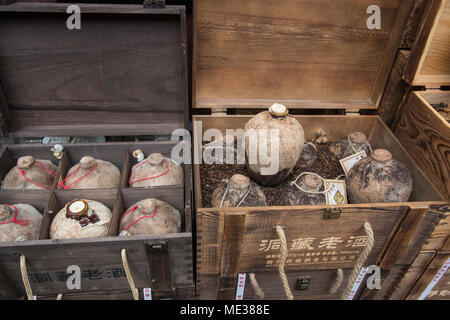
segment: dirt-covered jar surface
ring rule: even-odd
[[[337,141],[330,143],[330,150],[334,155],[340,159],[346,158],[358,152],[365,151],[366,155],[369,156],[372,150],[370,145],[367,139],[365,134],[361,132],[353,132],[346,137],[342,138]]]
[[[57,213],[52,222],[50,229],[50,235],[51,239],[67,239],[86,238],[107,237],[109,227],[112,217],[112,213],[110,209],[100,202],[92,200],[84,200],[74,200],[66,204],[64,208]]]
[[[43,216],[39,211],[29,204],[15,204],[11,205],[7,204],[0,204],[0,242],[7,241],[16,241],[37,240]]]
[[[35,159],[33,156],[25,156],[18,159],[17,165],[10,170],[3,181],[2,186],[3,189],[37,189],[41,190],[44,189],[51,190],[58,167],[48,160]]]
[[[297,177],[295,181],[289,182],[291,181],[286,182],[282,192],[281,196],[286,199],[288,205],[296,206],[305,205],[319,205],[326,204],[326,200],[324,186],[324,179],[318,175],[313,173],[303,173]]]
[[[112,188],[118,188],[120,185],[120,170],[110,162],[94,158],[90,156],[86,156],[81,158],[80,162],[71,168],[68,171],[65,179],[60,184],[63,189],[89,189]]]
[[[155,199],[149,198],[140,201],[131,206],[122,216],[120,222],[120,236],[147,235],[174,233],[179,233],[181,230],[181,216],[178,210],[166,202]]]
[[[276,186],[285,181],[297,163],[304,145],[305,139],[303,127],[294,117],[289,115],[288,110],[285,106],[278,104],[274,104],[266,111],[259,113],[247,122],[244,129],[246,133],[246,142],[245,146],[246,162],[249,175],[254,181],[263,186]],[[279,151],[278,158],[272,154],[271,148],[279,145]],[[260,147],[261,145],[266,147],[266,153]],[[252,132],[254,133],[254,137],[248,136]]]
[[[409,200],[413,187],[413,183],[410,171],[404,164],[397,160],[393,159],[389,151],[382,149],[377,149],[372,152],[371,156],[359,161],[350,171],[347,177],[347,186],[349,199],[350,203],[374,203],[397,202],[405,202]]]
[[[266,198],[260,187],[246,176],[239,174],[234,174],[231,178],[226,180],[218,187],[214,190],[211,201],[213,207],[257,207],[266,206]]]
[[[159,186],[176,185],[183,184],[184,178],[184,173],[181,166],[170,158],[166,157],[159,153],[152,153],[148,158],[133,166],[129,181],[129,186],[134,187]]]

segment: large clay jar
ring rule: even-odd
[[[276,186],[283,182],[289,175],[299,159],[301,153],[304,146],[304,130],[300,123],[293,117],[289,115],[286,107],[279,104],[274,104],[269,109],[269,111],[261,112],[249,120],[245,126],[245,131],[247,135],[245,149],[246,147],[246,162],[250,177],[259,184],[265,186]],[[271,154],[271,146],[279,141],[279,154],[278,159],[272,159]],[[248,134],[252,132],[256,133],[257,139],[248,138]],[[267,146],[267,152],[261,152],[260,148],[261,144]],[[277,128],[279,133],[278,137],[274,135],[272,130],[276,130]],[[278,163],[272,163],[273,160]],[[275,170],[271,169],[275,166]]]
[[[112,217],[112,213],[110,209],[98,201],[90,200],[73,200],[67,204],[64,208],[57,213],[52,222],[50,230],[50,235],[51,239],[69,239],[84,238],[107,237],[109,227]]]
[[[371,152],[371,148],[369,143],[364,133],[360,132],[353,132],[346,137],[342,138],[337,141],[330,144],[330,150],[334,155],[340,159],[346,158],[358,152],[365,151],[367,156],[369,156]]]
[[[27,204],[23,204],[7,205],[0,205],[0,242],[5,241],[16,241],[37,240],[43,216],[41,213],[32,206]]]
[[[301,175],[295,180],[291,182],[287,182],[282,192],[283,197],[285,197],[289,205],[295,206],[312,205],[319,205],[326,204],[326,199],[324,189],[324,183],[323,179],[319,176],[315,174],[306,173]]]
[[[46,189],[50,190],[52,187],[58,167],[48,160],[42,160],[38,159],[36,160],[31,156],[26,156],[18,159],[17,164],[14,168],[11,169],[4,179],[2,189]]]
[[[120,185],[120,171],[116,166],[109,162],[94,158],[86,155],[85,157],[81,158],[80,162],[69,170],[61,185],[65,189],[90,189],[113,188],[118,188]]]
[[[120,236],[147,235],[162,234],[173,233],[179,233],[181,230],[181,216],[179,211],[166,202],[155,199],[146,199],[136,203],[127,210],[122,216],[120,222]]]
[[[145,160],[133,166],[129,181],[129,185],[133,187],[162,186],[183,184],[184,178],[183,168],[177,163],[171,159],[166,157],[159,153],[153,153]]]
[[[226,181],[213,192],[212,199],[212,207],[257,207],[266,206],[266,198],[259,186],[244,175],[236,174]]]
[[[363,203],[405,202],[409,200],[413,185],[410,170],[398,160],[392,159],[392,155],[389,151],[382,149],[373,150],[371,156],[360,161],[351,169],[347,177],[347,186],[349,199],[350,203],[358,204]]]

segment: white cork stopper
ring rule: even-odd
[[[288,110],[285,105],[280,104],[276,103],[269,107],[269,111],[271,115],[278,116],[280,117],[285,116],[288,114]]]

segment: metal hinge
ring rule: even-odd
[[[212,109],[211,110],[211,115],[214,116],[222,116],[227,115],[227,108],[214,108]]]
[[[358,109],[345,109],[345,115],[354,116],[359,116],[360,114],[360,110]]]
[[[144,0],[143,5],[144,8],[165,8],[166,4],[165,5],[165,0]]]
[[[308,290],[309,286],[311,280],[310,277],[300,277],[296,280],[295,284],[294,289],[298,291],[303,291]]]
[[[323,217],[323,219],[328,220],[335,220],[340,218],[342,211],[342,209],[340,208],[329,208],[325,210]]]

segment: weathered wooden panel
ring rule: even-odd
[[[122,135],[169,134],[176,129],[185,127],[188,113],[186,50],[185,12],[183,7],[169,7],[161,9],[144,9],[142,5],[115,5],[79,4],[83,16],[81,30],[68,30],[66,23],[66,4],[46,4],[17,3],[0,7],[0,77],[14,122],[10,129],[13,136],[71,135]]]
[[[395,57],[405,22],[412,6],[412,1],[379,1],[375,3],[369,0],[322,1],[318,2],[291,0],[274,3],[268,0],[260,1],[223,1],[199,0],[196,7],[194,43],[194,107],[218,108],[245,107],[259,108],[279,101],[290,107],[313,108],[335,108],[376,109]],[[375,4],[381,7],[381,30],[371,30],[367,27],[368,7]]]
[[[427,6],[423,21],[420,27],[420,31],[410,55],[410,59],[406,67],[404,77],[407,82],[413,85],[429,86],[430,88],[434,88],[450,84],[450,41],[448,35],[450,31],[450,2],[446,0],[432,0],[427,3]]]
[[[426,174],[433,184],[446,199],[450,199],[450,126],[448,122],[431,107],[426,97],[419,92],[413,92],[406,101],[404,106],[397,126],[394,132],[396,136],[414,159],[417,164]],[[449,100],[450,93],[440,93],[442,100]]]
[[[419,298],[427,287],[434,279],[438,274],[443,266],[447,264],[447,268],[450,264],[450,252],[445,252],[447,253],[442,252],[442,253],[437,254],[420,278],[414,286],[411,291],[408,295],[407,300],[415,300]],[[425,298],[425,300],[450,300],[450,267],[443,275],[441,279],[437,283],[431,291]]]

